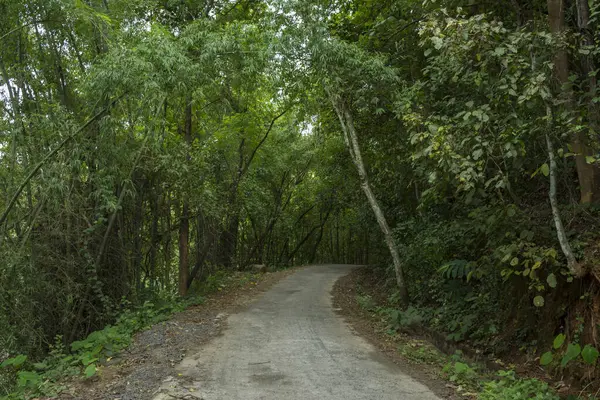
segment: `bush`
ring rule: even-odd
[[[422,324],[425,318],[424,317],[422,311],[412,306],[410,306],[404,310],[392,309],[386,309],[383,311],[387,314],[389,321],[389,329],[398,330],[402,328],[409,328],[416,327]]]
[[[517,378],[514,371],[500,371],[498,380],[488,382],[484,385],[484,389],[480,396],[480,400],[520,400],[524,399],[547,400],[560,400],[559,396],[551,390],[547,383],[541,381],[536,379],[523,379]]]
[[[147,300],[141,307],[125,309],[118,318],[115,324],[107,326],[101,330],[93,332],[84,339],[71,343],[70,352],[63,346],[61,337],[57,337],[56,342],[49,354],[43,361],[36,363],[30,362],[26,355],[19,355],[5,360],[0,366],[2,374],[5,380],[11,379],[14,384],[12,389],[3,391],[8,394],[0,400],[7,400],[28,399],[40,396],[55,396],[63,389],[56,383],[66,377],[80,375],[85,378],[89,378],[95,375],[99,364],[114,356],[131,344],[132,336],[137,332],[168,318],[172,313],[182,311],[190,304],[197,304],[203,300],[197,297],[182,301],[178,299],[158,299],[159,306]]]

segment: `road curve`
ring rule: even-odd
[[[331,290],[336,280],[349,272],[352,266],[328,265],[307,267],[279,282],[242,312],[229,316],[225,333],[201,348],[199,352],[184,359],[178,367],[179,376],[166,378],[154,400],[174,399],[239,400],[314,400],[336,399],[351,400],[431,400],[439,398],[426,387],[403,373],[366,341],[352,333],[347,325],[332,309]]]

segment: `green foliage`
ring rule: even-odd
[[[72,343],[68,353],[62,343],[62,338],[57,336],[55,345],[47,358],[38,363],[29,363],[25,355],[21,355],[5,360],[0,367],[14,371],[16,375],[16,389],[12,392],[7,394],[6,399],[34,398],[40,396],[56,396],[63,388],[60,383],[61,379],[71,376],[81,375],[85,379],[91,378],[101,370],[101,365],[124,350],[131,342],[133,334],[168,318],[172,313],[181,311],[191,303],[198,303],[202,299],[181,301],[177,300],[164,301],[160,307],[148,301],[140,307],[128,309],[121,313],[115,325],[108,326],[101,330],[93,332],[84,339]]]
[[[385,309],[381,310],[382,313],[387,314],[387,318],[389,322],[388,329],[394,330],[398,330],[402,328],[410,328],[417,327],[422,324],[425,318],[422,314],[422,311],[412,306],[410,306],[404,310],[394,309]]]
[[[581,352],[581,355],[584,362],[589,365],[595,365],[598,359],[600,354],[598,350],[593,346],[589,344],[587,344],[583,349]]]
[[[596,265],[599,218],[597,207],[579,207],[582,165],[598,167],[596,71],[599,5],[591,1],[588,25],[583,29],[575,2],[564,2],[565,34],[553,35],[547,25],[547,2],[477,2],[466,7],[461,1],[254,1],[231,5],[229,1],[109,1],[14,0],[0,6],[0,89],[0,207],[8,212],[0,230],[0,360],[6,364],[0,377],[0,393],[19,375],[23,386],[41,387],[49,380],[35,378],[55,367],[31,364],[53,351],[48,344],[60,334],[73,359],[62,369],[79,368],[92,375],[103,358],[127,345],[127,336],[177,309],[154,299],[185,295],[188,286],[202,294],[236,284],[224,272],[256,263],[277,266],[321,262],[389,265],[389,255],[340,134],[340,122],[330,106],[332,97],[343,101],[355,125],[368,179],[399,245],[413,307],[400,311],[397,306],[381,310],[367,297],[357,299],[363,308],[383,314],[393,330],[425,323],[454,342],[468,341],[496,355],[514,348],[533,349],[547,342],[576,304],[566,296],[585,296],[586,281],[573,277],[555,233],[554,215],[561,215],[576,258],[584,268]],[[583,332],[564,332],[573,343],[559,345],[542,359],[550,365],[597,364],[597,349],[579,342]],[[558,82],[555,65],[557,51],[564,50],[571,75],[569,82]],[[558,209],[551,209],[548,199],[550,173],[556,172]],[[545,139],[555,146],[558,164],[552,172]],[[123,311],[124,298],[146,311]]]
[[[560,350],[563,346],[566,340],[566,335],[561,333],[554,338],[553,345],[554,352],[552,351],[545,352],[540,359],[540,364],[543,366],[548,366],[552,364],[555,359],[555,355],[561,357],[557,357],[557,360],[560,359],[559,367],[562,369],[566,368],[569,364],[575,361],[579,361],[590,366],[595,366],[600,354],[600,352],[592,344],[587,344],[582,348],[580,344],[575,342],[569,342],[565,350],[561,352]]]
[[[558,400],[560,397],[549,388],[548,384],[537,379],[528,379],[518,378],[513,371],[500,371],[498,374],[498,379],[486,382],[483,390],[479,396],[480,400],[516,400],[527,399],[550,400]]]
[[[453,360],[445,365],[442,371],[445,373],[448,380],[466,388],[474,388],[478,386],[479,375],[476,369],[468,364],[460,360],[460,356],[454,355]]]
[[[398,352],[407,359],[418,363],[431,365],[442,368],[447,364],[447,356],[442,353],[429,342],[414,339],[401,343],[398,347]]]
[[[9,366],[11,366],[18,369],[18,368],[22,366],[25,361],[27,360],[27,356],[22,354],[15,357],[4,360],[0,365],[1,368]]]
[[[554,340],[553,343],[553,347],[554,349],[558,349],[562,347],[562,346],[565,341],[566,337],[565,335],[561,333],[562,334],[557,335]]]
[[[577,358],[581,353],[581,348],[579,344],[577,344],[569,343],[560,363],[561,367],[565,367],[569,362]]]
[[[549,351],[545,353],[540,357],[540,364],[543,366],[549,365],[553,360],[553,353],[550,351]]]
[[[356,299],[360,307],[367,311],[374,311],[376,308],[376,304],[372,297],[368,295],[357,295]]]
[[[473,272],[473,265],[465,260],[451,260],[451,261],[443,265],[439,268],[438,272],[442,273],[443,276],[448,279],[459,279],[466,278],[468,281],[471,277]]]

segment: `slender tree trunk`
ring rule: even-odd
[[[179,291],[179,296],[186,296],[188,291],[188,282],[190,274],[189,261],[189,243],[190,229],[189,202],[187,198],[183,198],[183,202],[182,213],[180,221],[179,236]],[[185,110],[185,128],[184,130],[185,140],[188,146],[191,146],[192,140],[192,108],[191,99],[188,98]],[[188,154],[188,162],[190,158]]]
[[[582,136],[589,142],[598,140],[597,133],[600,126],[600,110],[597,104],[592,100],[596,97],[597,87],[596,66],[594,62],[594,57],[590,54],[581,54],[582,80],[587,83],[587,96],[586,100],[587,106],[587,118],[590,128],[585,131],[585,136],[582,132]],[[580,31],[582,39],[582,43],[585,48],[590,49],[595,47],[596,41],[589,28],[590,13],[590,9],[588,0],[576,0],[578,27]],[[600,169],[596,163],[587,166],[592,170],[593,174],[592,182],[593,186],[593,191],[591,201],[596,202],[600,202]],[[588,149],[588,153],[593,154],[595,149]],[[591,139],[590,134],[596,135]]]
[[[403,304],[408,304],[409,299],[408,290],[405,281],[403,267],[395,241],[384,214],[375,195],[372,190],[369,181],[367,172],[364,165],[352,116],[345,103],[341,98],[332,96],[331,100],[340,121],[346,145],[349,151],[352,160],[357,168],[362,188],[374,213],[392,257],[400,297]]]
[[[187,200],[183,202],[182,213],[180,221],[179,234],[179,296],[186,296],[188,290],[189,268],[189,205]]]
[[[150,228],[150,246],[148,260],[148,267],[150,282],[151,291],[156,289],[156,275],[157,253],[157,248],[159,245],[160,241],[158,237],[159,220],[159,216],[158,212],[159,208],[158,200],[159,198],[158,189],[158,185],[154,185],[154,192],[151,197],[150,201],[151,203],[151,218],[152,220]]]
[[[571,146],[575,156],[576,166],[580,189],[580,202],[584,204],[591,203],[594,199],[595,189],[595,167],[587,162],[586,157],[592,155],[591,150],[587,144],[587,139],[584,131],[579,130],[572,135]],[[556,53],[554,62],[556,79],[562,87],[563,93],[567,101],[567,107],[572,107],[572,91],[570,87],[569,74],[569,64],[567,48],[561,48]],[[547,0],[548,11],[550,28],[552,33],[559,35],[565,31],[565,0]],[[579,5],[583,5],[580,0]]]
[[[143,209],[144,201],[143,203],[144,184],[140,181],[137,193],[138,193],[134,208],[132,225],[133,237],[133,261],[134,283],[135,287],[139,294],[142,287],[142,264],[143,254],[142,250],[143,238]]]
[[[335,244],[335,258],[339,263],[340,257],[340,242],[339,223],[339,213],[336,219],[335,229],[336,233]]]
[[[197,218],[197,235],[196,262],[194,268],[193,268],[188,281],[188,288],[190,287],[194,279],[204,276],[206,273],[204,267],[216,240],[216,235],[208,217],[200,213]],[[199,239],[203,236],[203,240]],[[199,245],[201,241],[203,245]]]
[[[545,135],[549,160],[549,173],[550,185],[549,196],[558,239],[562,250],[567,260],[567,264],[570,271],[575,277],[581,277],[585,275],[584,271],[580,264],[577,261],[573,253],[564,228],[560,214],[557,197],[556,170],[556,162],[554,156],[554,149],[550,138],[548,134]]]
[[[164,223],[165,227],[164,232],[166,233],[166,237],[164,243],[164,259],[163,288],[166,290],[170,288],[171,281],[170,277],[170,273],[172,264],[171,253],[172,255],[172,233],[171,214],[172,212],[171,197],[170,193],[166,192],[165,195],[165,219]]]

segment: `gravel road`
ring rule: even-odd
[[[336,280],[350,271],[350,266],[329,265],[304,268],[276,284],[245,310],[229,316],[223,316],[228,326],[223,334],[205,345],[196,353],[185,358],[176,368],[177,374],[166,378],[154,400],[181,399],[225,400],[245,399],[284,400],[288,399],[317,400],[333,399],[356,400],[360,399],[431,400],[440,399],[425,386],[401,372],[399,368],[383,356],[368,342],[354,334],[332,307],[331,290]]]

